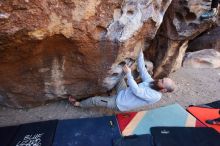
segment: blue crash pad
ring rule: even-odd
[[[10,145],[13,146],[51,146],[53,141],[53,139],[56,129],[58,121],[59,120],[55,120],[51,121],[47,121],[34,123],[31,123],[20,125],[12,142]]]
[[[113,140],[113,146],[153,146],[152,136],[149,134],[144,134],[142,135],[135,135],[127,136],[116,139]]]
[[[112,146],[113,139],[120,137],[120,134],[117,122],[115,116],[104,116],[106,117],[92,118],[75,119],[65,120],[59,121],[58,124],[54,140],[53,146]]]

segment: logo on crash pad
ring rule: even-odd
[[[163,129],[165,130],[161,130],[161,134],[169,134],[170,132],[170,131]]]
[[[41,146],[41,138],[44,133],[40,133],[42,134],[28,135],[26,135],[23,140],[18,142],[16,145],[17,146]]]

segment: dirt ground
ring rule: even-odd
[[[220,100],[220,69],[193,69],[181,68],[181,69],[171,74],[170,77],[175,81],[177,85],[177,89],[174,93],[164,94],[162,98],[158,103],[145,107],[144,110],[148,110],[175,103],[179,103],[181,105],[185,108],[189,105],[195,104],[199,104],[208,103],[213,101]],[[0,106],[0,126],[17,125],[17,124],[48,120],[55,119],[69,119],[74,118],[95,117],[115,114],[115,112],[113,111],[101,108],[84,109],[71,106],[66,100],[50,103],[46,105],[29,109],[14,109]]]

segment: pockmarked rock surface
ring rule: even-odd
[[[203,0],[188,0],[190,1],[182,0],[173,0],[166,13],[164,17],[163,22],[151,46],[146,53],[147,57],[154,62],[155,67],[154,72],[154,77],[158,78],[168,76],[172,72],[176,70],[181,67],[183,58],[186,50],[188,47],[188,42],[212,27],[217,24],[216,17],[215,18],[204,21],[200,19],[201,14],[210,9],[211,1],[210,2]]]
[[[123,64],[132,64],[136,58],[140,48],[148,47],[155,36],[157,31],[161,24],[165,13],[172,0],[160,0],[156,1],[152,0],[116,0],[112,1],[90,0],[32,0],[13,0],[11,1],[0,1],[0,100],[0,104],[18,108],[27,107],[31,107],[43,104],[48,101],[53,100],[57,100],[61,98],[65,98],[70,94],[78,98],[82,98],[104,93],[108,90],[112,89],[117,82],[121,77]]]

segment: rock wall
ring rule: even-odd
[[[190,41],[189,46],[187,50],[188,51],[197,51],[205,49],[214,49],[218,51],[220,51],[220,26],[217,27],[205,33],[200,36],[196,37],[194,40]]]
[[[112,1],[90,0],[14,0],[11,1],[0,1],[0,100],[0,104],[19,108],[26,107],[30,107],[43,104],[47,101],[65,98],[70,94],[78,98],[82,98],[104,93],[108,90],[112,89],[122,76],[122,65],[133,63],[136,58],[140,48],[148,48],[161,24],[166,11],[172,0],[116,0]]]
[[[149,59],[154,61],[155,66],[154,73],[154,77],[158,78],[166,76],[170,73],[176,70],[181,67],[182,61],[186,50],[188,46],[188,42],[204,32],[208,29],[215,25],[217,18],[209,19],[204,21],[200,20],[200,15],[204,12],[210,9],[210,5],[211,3],[204,0],[173,0],[167,11],[160,29],[157,34],[150,48],[147,50],[146,55]]]

